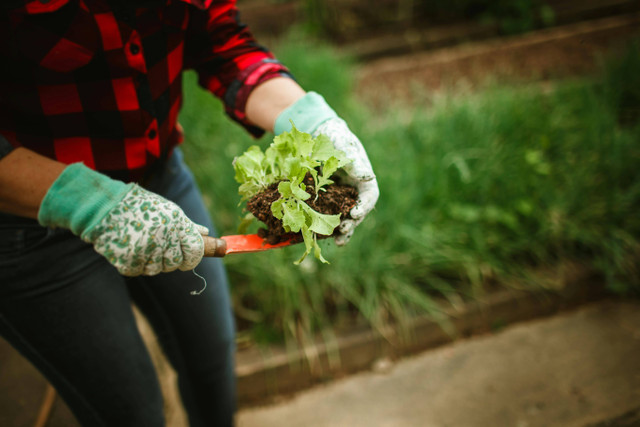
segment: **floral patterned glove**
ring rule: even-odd
[[[177,270],[190,270],[198,265],[204,255],[204,244],[202,236],[208,234],[207,228],[193,223],[176,204],[136,185],[113,180],[78,163],[68,166],[50,188],[42,202],[38,216],[41,225],[67,228],[87,242],[93,244],[95,250],[106,258],[122,274],[127,276],[150,275]]]
[[[340,236],[336,237],[336,244],[341,245],[346,244],[352,235],[356,226],[360,224],[368,213],[374,208],[379,196],[378,184],[370,162],[363,146],[360,141],[349,129],[346,123],[341,118],[332,118],[321,124],[314,133],[314,137],[320,134],[328,136],[338,150],[343,151],[352,162],[342,168],[345,174],[344,183],[357,187],[358,193],[357,205],[350,211],[351,219],[344,219],[339,226]]]
[[[357,204],[350,212],[351,218],[342,221],[338,229],[340,234],[335,240],[338,245],[345,245],[352,235],[356,227],[375,206],[379,196],[379,190],[376,178],[365,150],[361,142],[350,130],[347,125],[326,102],[323,97],[314,92],[310,92],[281,113],[276,120],[274,132],[278,134],[291,129],[291,122],[295,123],[296,129],[315,135],[324,134],[331,140],[337,149],[343,151],[352,162],[343,168],[346,183],[357,188],[359,194]]]

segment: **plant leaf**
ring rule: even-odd
[[[310,230],[316,233],[324,235],[331,235],[340,222],[340,214],[333,215],[323,214],[316,211],[312,209],[312,208],[305,204],[303,208],[305,212],[312,220],[309,226]]]
[[[302,255],[301,258],[296,261],[295,260],[295,264],[300,264],[306,257],[315,247],[317,243],[314,238],[312,231],[307,228],[303,228],[301,231],[303,236],[305,247],[305,251]]]
[[[322,134],[317,137],[316,136],[313,152],[314,159],[322,161],[326,161],[329,157],[335,156],[336,150],[334,146],[332,141],[325,135]]]
[[[304,188],[304,184],[300,183],[296,185],[295,183],[291,183],[291,189],[295,198],[305,201],[308,200],[311,196],[310,194],[306,192]]]
[[[241,234],[246,234],[250,225],[256,220],[255,216],[251,213],[247,213],[242,219],[240,223],[238,228],[238,232]]]
[[[294,152],[297,156],[304,158],[312,158],[312,155],[314,148],[315,143],[313,137],[309,134],[304,132],[300,132],[295,126],[292,121],[292,129],[290,133],[293,140]]]
[[[271,204],[271,210],[274,217],[281,220],[283,218],[284,212],[283,213],[284,208],[284,204],[286,199],[282,198],[275,201]]]
[[[295,202],[291,203],[283,203],[283,226],[286,231],[295,232],[299,232],[306,224],[306,216],[304,211],[299,208],[299,204]]]

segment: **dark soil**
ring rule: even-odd
[[[312,196],[307,200],[307,204],[320,213],[333,215],[340,214],[342,218],[348,218],[350,210],[355,206],[358,194],[356,189],[351,186],[337,183],[324,187],[317,198],[313,178],[308,174],[304,181],[307,193]],[[301,241],[302,237],[301,233],[288,233],[284,230],[281,220],[274,217],[271,211],[271,204],[280,198],[277,188],[279,183],[274,183],[262,192],[256,195],[248,201],[247,208],[258,220],[265,224],[267,228],[261,228],[257,233],[266,239],[271,245],[292,238]],[[328,237],[319,235],[318,238]]]

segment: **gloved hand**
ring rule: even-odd
[[[343,219],[338,229],[340,234],[335,240],[338,245],[346,244],[354,232],[355,228],[374,207],[379,196],[379,190],[376,178],[365,150],[361,142],[350,130],[347,125],[326,102],[323,97],[314,92],[310,92],[282,112],[276,119],[274,130],[275,135],[291,130],[291,122],[293,122],[297,129],[315,136],[322,134],[326,135],[333,143],[335,148],[344,152],[352,162],[343,168],[346,175],[344,182],[357,188],[359,194],[357,204],[350,212],[351,219]]]
[[[90,169],[80,163],[75,163],[67,167],[49,189],[42,202],[38,215],[38,221],[43,226],[68,228],[86,242],[93,244],[95,250],[102,255],[124,276],[150,275],[177,270],[191,270],[198,265],[204,255],[204,243],[202,235],[208,234],[207,228],[193,223],[176,204],[138,186],[117,181]]]

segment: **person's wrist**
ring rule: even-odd
[[[127,184],[110,178],[85,166],[81,163],[76,163],[66,167],[47,192],[40,206],[37,219],[42,226],[69,228],[74,234],[81,236],[85,231],[89,230],[99,222],[125,195],[132,188],[133,184]]]
[[[315,92],[308,92],[301,98],[281,112],[276,119],[274,126],[274,133],[278,135],[284,132],[291,130],[293,122],[297,129],[303,132],[312,133],[323,123],[333,118],[338,118],[337,113],[330,107],[322,96]]]

